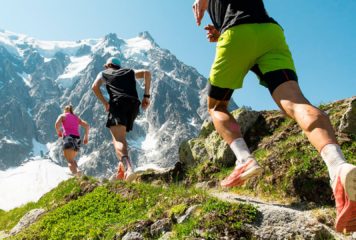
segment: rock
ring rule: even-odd
[[[0,231],[0,239],[7,239],[5,238],[9,237],[9,233],[8,235],[5,231]]]
[[[159,235],[169,231],[171,230],[172,224],[171,219],[167,218],[159,220],[158,221],[152,224],[150,228],[150,232],[152,236],[159,236]]]
[[[11,229],[10,234],[11,236],[15,235],[21,231],[29,226],[37,220],[45,211],[44,209],[33,209],[24,215],[15,227]]]
[[[136,181],[150,182],[154,183],[157,185],[162,185],[161,181],[165,182],[166,183],[178,181],[183,179],[183,175],[182,164],[178,161],[174,166],[174,167],[163,169],[147,169],[143,171],[134,171],[137,175]]]
[[[354,97],[350,99],[349,107],[348,108],[342,117],[341,120],[339,127],[339,132],[351,134],[356,134],[356,97]]]
[[[190,217],[193,212],[197,209],[198,205],[194,205],[190,207],[189,207],[184,214],[185,215],[183,215],[179,217],[178,216],[177,223],[179,223],[179,224],[183,222]]]
[[[224,142],[220,136],[216,131],[211,120],[205,120],[201,128],[201,131],[198,137],[182,143],[179,150],[179,156],[180,162],[182,162],[185,168],[189,168],[194,166],[199,163],[208,160],[214,163],[219,163],[225,166],[233,166],[235,159],[235,157],[229,146]],[[232,114],[239,124],[242,134],[245,134],[253,125],[261,114],[259,112],[250,110],[245,108],[241,108],[232,112]]]
[[[142,240],[144,239],[142,235],[140,233],[136,232],[129,232],[127,233],[126,233],[122,239],[123,240]]]
[[[253,226],[248,226],[256,239],[274,240],[291,239],[334,239],[334,234],[322,224],[318,222],[315,218],[311,217],[310,212],[295,210],[283,205],[263,202],[261,200],[248,197],[243,197],[233,193],[211,192],[213,196],[225,201],[241,203],[249,203],[257,207],[259,212],[258,219],[253,224]]]
[[[160,240],[168,240],[172,239],[173,235],[173,233],[171,232],[166,232],[166,233],[162,235],[159,239]]]
[[[213,188],[217,186],[217,181],[213,180],[209,180],[211,181],[205,181],[196,183],[195,186],[197,188],[204,189],[208,189]]]

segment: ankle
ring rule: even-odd
[[[246,143],[243,138],[238,138],[234,140],[233,140],[230,145],[231,150],[233,151],[236,157],[236,165],[239,165],[244,163],[249,160],[248,159],[252,157],[253,158],[250,152]]]

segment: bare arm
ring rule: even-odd
[[[104,83],[104,79],[100,77],[99,78],[99,74],[97,78],[92,85],[92,89],[97,98],[101,101],[104,106],[106,111],[110,110],[109,109],[109,104],[105,98],[104,97],[101,91],[100,86]]]
[[[193,10],[194,16],[196,20],[197,25],[200,26],[202,20],[204,16],[204,14],[208,7],[208,0],[195,0],[195,2],[193,4]]]
[[[135,77],[139,79],[144,79],[145,85],[144,95],[150,95],[151,76],[151,75],[150,71],[146,70],[140,70],[135,72]],[[150,103],[150,101],[149,97],[143,97],[142,102],[142,107],[145,111],[147,109]]]
[[[89,128],[90,128],[89,124],[85,121],[81,119],[79,119],[79,123],[85,130],[84,138],[83,140],[84,144],[87,144],[89,139]]]
[[[58,137],[62,137],[63,135],[61,128],[60,128],[63,121],[64,116],[61,114],[57,119],[55,123],[55,127]]]

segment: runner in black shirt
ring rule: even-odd
[[[108,117],[106,125],[109,128],[112,135],[113,142],[119,162],[116,179],[131,181],[136,176],[133,172],[132,165],[128,153],[126,137],[126,132],[131,131],[133,126],[134,121],[139,111],[140,103],[136,89],[136,78],[144,78],[145,82],[145,89],[142,101],[142,107],[145,111],[150,104],[149,95],[151,79],[151,75],[149,71],[145,70],[135,71],[132,69],[121,68],[120,62],[118,58],[109,58],[104,66],[105,66],[105,70],[99,73],[92,86],[92,89],[97,97],[103,104],[108,113]],[[105,84],[110,99],[109,102],[105,99],[100,89],[101,84]],[[125,163],[126,165],[126,172],[125,169]]]

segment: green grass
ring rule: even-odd
[[[219,239],[226,234],[233,238],[238,237],[249,237],[251,233],[243,228],[245,224],[249,224],[255,221],[257,216],[257,212],[256,208],[248,204],[235,204],[224,202],[215,198],[210,198],[201,205],[198,212],[187,221],[174,227],[174,239],[188,239],[185,237],[202,237],[205,239]]]
[[[129,184],[122,182],[106,183],[99,186],[94,183],[95,188],[88,192],[84,192],[85,187],[91,184],[94,180],[81,180],[71,179],[62,183],[58,187],[47,194],[36,203],[31,203],[8,212],[1,212],[1,226],[8,226],[2,229],[9,229],[30,209],[42,207],[48,210],[35,223],[11,239],[112,239],[116,236],[122,237],[124,233],[135,228],[135,224],[141,221],[153,222],[160,219],[167,218],[175,219],[183,214],[191,205],[197,205],[198,209],[183,224],[178,224],[173,221],[173,234],[178,239],[185,239],[189,236],[200,235],[207,239],[214,239],[224,235],[227,231],[231,234],[236,234],[249,237],[249,233],[243,229],[244,223],[250,223],[255,219],[257,210],[250,205],[226,203],[210,197],[204,191],[177,184],[172,184],[168,186],[155,186],[145,183]],[[160,236],[150,236],[149,227],[141,234],[148,239],[156,239]]]
[[[72,178],[70,180],[63,182],[56,188],[46,194],[36,203],[31,202],[21,207],[19,207],[7,212],[5,211],[0,211],[0,230],[9,230],[16,225],[19,220],[20,220],[22,216],[31,210],[37,208],[43,208],[49,210],[60,205],[65,204],[65,197],[69,195],[70,193],[74,193],[80,191],[79,185],[76,179]]]

